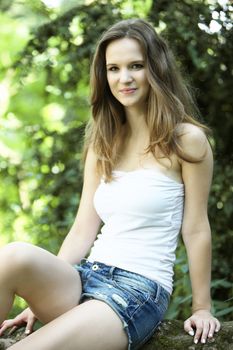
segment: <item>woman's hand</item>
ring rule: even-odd
[[[219,321],[214,317],[212,315],[208,310],[199,310],[195,312],[194,312],[192,316],[187,319],[184,323],[184,330],[187,332],[192,336],[194,336],[194,343],[197,344],[199,340],[200,340],[202,344],[206,343],[207,338],[212,338],[214,334],[214,332],[218,332],[220,330],[221,326]]]
[[[5,320],[0,326],[0,335],[1,337],[6,329],[12,328],[10,332],[11,333],[18,327],[24,325],[22,324],[26,324],[25,334],[28,335],[33,331],[33,327],[36,320],[36,318],[35,316],[30,309],[31,308],[27,308],[13,319]]]

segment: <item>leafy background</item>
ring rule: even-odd
[[[82,143],[85,124],[90,115],[89,102],[89,67],[97,38],[106,28],[117,20],[134,17],[141,17],[150,21],[158,31],[168,40],[176,55],[177,60],[188,83],[193,89],[204,120],[212,129],[215,160],[215,170],[209,205],[209,214],[213,236],[213,254],[212,285],[213,311],[221,320],[231,320],[233,313],[232,285],[233,191],[233,164],[232,71],[233,36],[232,31],[232,13],[233,7],[228,0],[184,0],[180,1],[158,0],[133,1],[119,0],[104,1],[22,0],[1,0],[0,5],[0,184],[0,247],[11,241],[19,240],[34,243],[56,253],[74,218],[79,201],[82,184]],[[175,267],[175,287],[167,318],[176,318],[183,319],[190,314],[191,294],[186,255],[181,241],[177,251],[177,259]],[[11,315],[16,314],[25,304],[18,297]]]

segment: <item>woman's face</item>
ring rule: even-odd
[[[149,85],[146,74],[145,62],[141,48],[137,40],[129,38],[123,38],[121,39],[117,39],[109,43],[106,49],[106,58],[107,80],[111,91],[114,96],[125,108],[136,107],[140,107],[140,111],[144,107],[148,96],[149,89]]]

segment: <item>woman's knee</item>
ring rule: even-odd
[[[20,270],[26,271],[30,266],[33,260],[34,254],[36,247],[28,243],[20,242],[12,242],[1,248],[0,253],[0,269],[2,274],[3,270],[6,273],[14,271],[17,272]]]

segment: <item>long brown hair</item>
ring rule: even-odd
[[[119,147],[121,141],[122,129],[126,124],[126,118],[124,108],[116,98],[111,93],[107,80],[106,63],[106,59],[105,55],[108,44],[114,40],[127,37],[137,40],[141,47],[144,56],[148,82],[150,86],[147,107],[146,122],[148,126],[150,141],[145,153],[152,152],[155,158],[159,158],[156,151],[159,149],[163,156],[168,158],[173,153],[177,154],[181,158],[192,162],[197,160],[191,158],[184,154],[180,145],[178,127],[182,123],[190,123],[200,127],[207,132],[208,128],[198,121],[198,110],[188,89],[182,78],[176,65],[173,55],[165,41],[157,34],[152,26],[144,20],[140,19],[131,19],[121,21],[117,23],[104,32],[98,43],[93,60],[91,70],[91,81],[90,81],[92,92],[91,97],[92,117],[87,126],[84,153],[85,155],[90,144],[97,156],[97,168],[100,173],[104,175],[107,181],[111,181],[111,174],[117,162]]]

